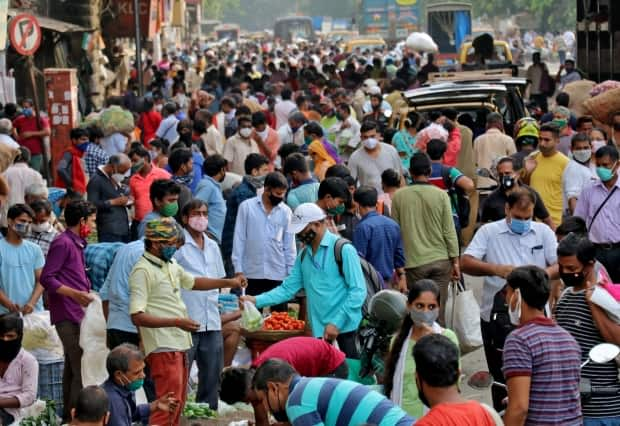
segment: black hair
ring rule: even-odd
[[[183,148],[174,149],[170,155],[169,160],[168,158],[168,163],[172,171],[172,173],[176,173],[183,165],[189,162],[193,158],[193,154],[191,150],[187,148],[183,147]]]
[[[258,368],[255,373],[252,382],[253,388],[257,390],[266,391],[268,382],[274,382],[285,383],[293,376],[298,374],[292,366],[284,361],[279,359],[269,359]]]
[[[574,148],[576,144],[580,142],[585,142],[583,141],[590,143],[590,139],[588,135],[584,133],[575,133],[571,139],[571,148]]]
[[[260,169],[264,165],[270,164],[268,158],[263,155],[255,153],[250,153],[246,158],[244,163],[244,167],[246,175],[251,175],[253,169]]]
[[[320,200],[324,198],[329,195],[333,198],[341,198],[346,203],[350,198],[350,193],[348,187],[348,185],[344,179],[335,177],[331,177],[323,180],[320,184],[318,192],[318,199]]]
[[[220,104],[222,106],[226,105],[232,108],[235,108],[235,104],[233,100],[231,98],[227,97],[221,99]]]
[[[395,128],[390,127],[386,127],[383,132],[383,142],[387,144],[392,144],[393,139],[396,134],[399,131]]]
[[[337,164],[331,166],[327,169],[325,174],[325,178],[338,177],[343,179],[348,176],[352,176],[350,171],[345,165],[341,164]]]
[[[314,135],[320,138],[323,137],[324,133],[322,128],[319,123],[318,123],[314,121],[309,121],[305,126],[305,131],[310,135]]]
[[[140,145],[136,145],[131,148],[128,155],[131,159],[134,155],[139,157],[143,159],[148,158],[147,162],[148,161],[150,161],[150,155],[148,151],[144,146]],[[151,144],[152,144],[156,141],[152,141]]]
[[[434,122],[438,120],[442,115],[440,111],[432,111],[428,113],[428,117],[431,122]]]
[[[410,111],[407,115],[404,121],[404,124],[405,128],[417,128],[419,124],[420,120],[420,116],[417,112],[413,111]]]
[[[96,207],[91,203],[87,201],[81,200],[75,200],[68,203],[64,211],[65,222],[68,227],[72,227],[78,225],[82,219],[86,219],[90,216],[96,214]]]
[[[267,124],[267,120],[265,114],[261,111],[259,111],[252,114],[252,123],[253,127],[256,127],[260,125]]]
[[[282,173],[278,172],[271,172],[266,175],[264,183],[264,188],[277,189],[288,189],[288,182],[286,178]]]
[[[248,124],[252,125],[252,118],[248,115],[240,115],[239,117],[238,115],[237,121],[239,125],[240,127],[242,123],[250,123]]]
[[[255,370],[235,367],[224,370],[221,375],[221,384],[219,398],[227,404],[234,404],[238,402],[246,402],[248,393],[250,391]]]
[[[140,361],[144,360],[144,355],[137,346],[129,343],[123,343],[112,349],[109,353],[106,360],[106,368],[109,376],[111,379],[116,371],[120,371],[124,373],[128,372],[129,366],[129,361],[134,360]]]
[[[109,400],[107,394],[103,388],[99,386],[94,385],[85,387],[79,392],[76,403],[74,417],[77,420],[81,422],[100,422],[105,417],[109,410]]]
[[[14,162],[15,163],[29,163],[31,159],[31,154],[30,150],[26,147],[24,146],[20,146],[18,150],[19,150],[19,154],[15,157]]]
[[[280,94],[282,99],[285,100],[290,100],[292,96],[292,92],[291,89],[287,88],[283,88]]]
[[[177,183],[172,180],[168,179],[157,179],[151,184],[149,192],[151,202],[154,206],[156,200],[162,200],[165,196],[170,195],[178,195],[181,191],[181,187]]]
[[[447,143],[440,139],[431,139],[427,145],[427,153],[432,161],[437,161],[441,159],[444,155],[447,149]]]
[[[411,157],[410,164],[410,172],[413,177],[422,176],[430,176],[432,169],[432,164],[431,160],[427,154],[423,152],[417,152]]]
[[[19,336],[23,336],[23,320],[19,313],[11,312],[0,315],[0,335],[3,335],[11,331],[15,331]]]
[[[177,107],[176,103],[172,102],[167,102],[163,107],[162,112],[167,115],[171,115],[176,113],[177,109]]]
[[[212,177],[218,174],[222,169],[226,167],[228,163],[226,159],[222,155],[216,154],[206,157],[203,164],[203,171],[207,176]]]
[[[401,327],[387,356],[385,364],[384,385],[384,392],[389,398],[393,389],[394,381],[394,376],[396,368],[404,342],[409,338],[409,333],[413,326],[413,322],[410,316],[406,315],[403,320]],[[439,305],[440,302],[440,293],[438,285],[432,279],[422,279],[414,282],[409,291],[407,304],[411,305],[423,292],[431,292],[436,298]]]
[[[381,180],[384,185],[388,187],[400,187],[401,181],[401,176],[399,172],[393,169],[386,169],[381,176]]]
[[[459,350],[455,344],[448,338],[440,334],[433,333],[425,336],[418,340],[413,348],[412,354],[416,364],[416,372],[422,382],[432,387],[445,388],[456,385],[459,379],[460,372],[459,367]]]
[[[375,207],[377,203],[378,197],[378,192],[374,187],[370,186],[362,186],[357,188],[353,196],[354,201],[357,202],[360,207]]]
[[[595,262],[596,249],[593,243],[584,234],[570,233],[560,241],[558,245],[557,252],[558,257],[565,257],[576,256],[580,263],[586,265]]]
[[[531,265],[516,267],[506,278],[506,283],[515,290],[519,289],[523,300],[531,307],[542,311],[549,299],[550,291],[549,276],[544,270],[536,266]]]
[[[280,146],[277,153],[280,157],[282,162],[286,162],[285,161],[288,157],[289,156],[295,153],[299,153],[300,151],[300,147],[294,143],[288,143]]]
[[[496,169],[499,168],[500,165],[506,163],[510,163],[512,166],[514,171],[515,169],[516,171],[515,160],[513,157],[507,156],[503,156],[505,157],[501,157],[497,163],[496,168]]]
[[[588,232],[585,220],[578,216],[568,216],[563,219],[561,224],[557,227],[555,232],[557,237],[564,237],[571,233],[574,233],[586,236]]]
[[[576,121],[576,127],[579,128],[580,128],[582,124],[587,123],[592,123],[593,125],[593,118],[590,116],[580,116]]]
[[[167,140],[163,139],[155,139],[150,142],[151,147],[157,148],[161,150],[162,154],[163,155],[167,156],[169,152],[169,143]]]
[[[208,204],[203,201],[200,199],[194,198],[189,201],[185,203],[181,210],[181,215],[182,217],[189,216],[190,212],[193,210],[198,209],[204,206],[206,206],[208,212]]]
[[[607,156],[611,157],[610,158],[613,162],[617,162],[619,159],[619,155],[618,150],[615,146],[611,145],[605,145],[598,149],[595,154],[595,158],[597,159],[601,159]]]
[[[80,127],[71,129],[70,134],[70,139],[78,139],[85,136],[89,137],[88,131],[84,128],[78,128]]]
[[[520,207],[524,207],[527,205],[536,205],[536,197],[532,190],[528,188],[521,187],[508,194],[507,201],[509,208],[512,208],[518,205]]]
[[[567,108],[569,107],[570,99],[570,95],[565,92],[561,92],[556,95],[555,100],[555,101],[558,106],[562,106]]]
[[[100,139],[104,137],[105,136],[103,130],[99,127],[95,125],[92,125],[87,128],[90,140],[93,141],[96,139]]]
[[[360,130],[360,134],[363,133],[370,131],[374,129],[376,130],[377,128],[377,123],[373,120],[368,119],[370,120],[364,120],[364,121],[361,126]]]
[[[26,204],[18,203],[20,204],[15,204],[11,206],[8,210],[7,214],[7,218],[13,220],[22,215],[23,214],[27,214],[32,220],[35,215],[31,207]]]
[[[559,138],[560,134],[560,129],[558,125],[554,123],[550,122],[544,124],[540,127],[539,134],[542,134],[542,132],[551,132],[554,136],[555,139]]]
[[[442,114],[450,120],[454,121],[457,119],[458,113],[456,109],[452,108],[446,108],[442,110]]]
[[[53,208],[52,207],[51,203],[47,200],[36,200],[29,204],[29,205],[35,215],[40,212],[44,212],[49,215],[51,214]]]
[[[301,173],[306,174],[309,170],[308,164],[305,157],[299,153],[295,153],[288,156],[284,162],[283,171],[285,175],[289,175],[296,171]]]

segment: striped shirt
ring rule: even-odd
[[[571,334],[580,346],[581,352],[581,361],[584,362],[588,359],[591,348],[598,344],[605,342],[593,320],[590,308],[585,298],[585,290],[575,292],[569,289],[564,292],[557,305],[555,315],[557,323]],[[593,394],[582,406],[583,415],[588,418],[613,417],[620,416],[620,395],[599,395]],[[588,363],[581,371],[582,378],[590,379],[592,386],[603,387],[607,386],[616,387],[620,386],[618,376],[619,370],[614,360],[604,364]]]
[[[511,332],[505,342],[503,358],[503,372],[506,379],[521,376],[531,376],[529,403],[526,425],[551,425],[576,426],[582,424],[580,404],[579,383],[580,349],[574,338],[565,330],[549,319],[540,317],[528,322]]]
[[[286,410],[289,421],[293,426],[311,426],[319,424],[324,424],[340,426],[351,426],[363,424],[371,424],[379,426],[409,426],[413,424],[415,419],[409,416],[401,409],[381,394],[355,382],[345,380],[322,378],[312,378],[294,377],[289,386],[289,395],[286,406]]]

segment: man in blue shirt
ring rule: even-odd
[[[306,158],[301,153],[294,153],[287,157],[284,163],[283,171],[286,176],[291,179],[293,185],[287,195],[286,202],[289,207],[293,210],[297,208],[300,204],[307,203],[315,203],[318,199],[319,182],[311,176]]]
[[[109,377],[102,385],[108,396],[109,402],[109,413],[108,426],[130,426],[136,422],[144,424],[148,423],[150,413],[157,410],[174,412],[180,402],[170,393],[148,404],[136,405],[135,392],[142,387],[145,377],[144,369],[145,367],[144,356],[137,346],[128,343],[115,347],[108,355],[106,363]]]
[[[342,251],[342,275],[335,257],[335,244],[339,237],[331,233],[327,229],[325,212],[315,203],[306,203],[299,206],[295,211],[287,232],[297,234],[298,239],[305,244],[305,255],[298,256],[291,272],[281,285],[270,291],[257,296],[244,296],[241,300],[247,300],[256,304],[258,308],[271,306],[291,300],[300,289],[305,289],[310,320],[313,336],[332,342],[337,339],[340,349],[350,358],[359,358],[356,343],[356,332],[362,318],[362,306],[366,298],[366,283],[363,275],[359,258],[354,247],[349,244],[344,245]]]
[[[221,242],[226,215],[227,208],[223,195],[221,186],[220,186],[226,175],[226,171],[227,161],[221,155],[217,154],[205,158],[203,166],[204,176],[197,186],[195,193],[195,198],[201,200],[207,204],[208,212],[208,233],[215,237],[218,242]]]
[[[410,426],[416,421],[399,407],[379,393],[363,385],[351,381],[327,378],[310,378],[300,377],[292,367],[282,360],[274,359],[267,361],[257,369],[253,379],[253,389],[264,400],[276,420],[280,422],[288,422],[294,426],[329,425],[337,425],[349,426],[367,424],[377,425]]]
[[[372,186],[362,186],[355,191],[354,200],[358,205],[360,214],[362,218],[354,230],[353,239],[353,244],[361,257],[365,258],[381,275],[385,283],[391,283],[397,273],[399,290],[403,292],[407,292],[406,274],[404,268],[405,262],[403,245],[399,225],[392,219],[377,213],[376,208],[378,197],[378,191]]]

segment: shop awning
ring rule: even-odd
[[[12,17],[22,13],[27,13],[31,14],[38,20],[39,24],[42,28],[50,30],[61,33],[84,32],[88,32],[92,30],[81,26],[51,18],[32,13],[32,11],[12,8],[9,8],[8,12],[8,16]]]

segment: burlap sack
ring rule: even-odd
[[[597,120],[603,123],[610,124],[611,116],[615,111],[620,111],[620,88],[609,90],[595,97],[585,101],[583,104],[587,111]]]
[[[568,84],[564,87],[563,91],[569,94],[570,97],[569,108],[577,117],[587,114],[584,106],[583,105],[584,101],[590,99],[590,91],[596,84],[595,82],[588,80],[580,80]]]
[[[19,150],[11,148],[4,144],[0,144],[0,173],[2,173],[12,164],[19,153]]]

